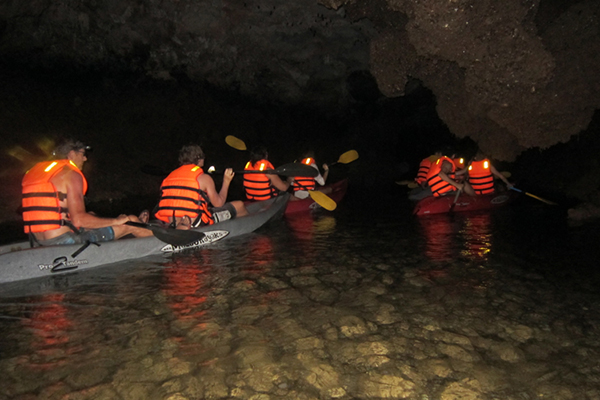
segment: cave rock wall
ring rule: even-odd
[[[600,34],[599,29],[600,1],[523,0],[488,1],[472,0],[155,0],[5,0],[0,5],[0,57],[34,65],[59,65],[143,72],[158,79],[172,79],[179,76],[221,87],[260,99],[332,109],[344,108],[358,99],[349,93],[347,82],[358,71],[371,70],[384,97],[404,96],[408,80],[418,80],[436,95],[439,115],[456,136],[472,138],[493,157],[510,161],[526,148],[537,147],[544,148],[566,141],[587,127],[595,110],[600,108]]]

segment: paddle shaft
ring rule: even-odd
[[[160,226],[129,221],[124,224],[131,226],[151,230],[156,238],[168,244],[183,246],[202,239],[206,236],[204,233],[192,230],[179,230],[171,228],[165,228]]]
[[[521,190],[513,186],[511,189],[520,193],[522,193],[526,195],[536,199],[550,205],[557,205],[557,203],[547,200],[532,194]]]

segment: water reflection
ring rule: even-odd
[[[432,261],[450,261],[459,257],[465,258],[471,261],[486,261],[492,249],[492,216],[488,212],[455,215],[451,214],[441,214],[422,217],[418,218],[420,230],[423,238],[425,256]]]
[[[200,265],[201,258],[190,256],[186,257],[176,257],[165,265],[164,275],[166,280],[163,290],[169,307],[178,320],[186,322],[198,320],[205,312],[198,308],[206,301],[207,293],[203,290],[205,285],[205,271]]]
[[[293,233],[296,239],[308,242],[325,238],[335,231],[336,227],[336,220],[334,216],[328,215],[299,214],[290,217],[286,217],[286,223]]]
[[[468,259],[474,261],[483,261],[487,260],[492,249],[492,230],[491,225],[492,223],[491,214],[487,212],[483,212],[466,215],[459,233],[463,243],[463,247],[461,254]]]

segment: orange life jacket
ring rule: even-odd
[[[202,168],[194,164],[186,164],[171,172],[163,181],[161,185],[161,198],[159,202],[158,209],[155,214],[156,218],[164,222],[168,223],[170,217],[182,217],[189,216],[194,226],[200,218],[202,225],[211,225],[215,222],[208,208],[208,196],[200,187],[197,179],[203,172]]]
[[[465,165],[464,158],[460,157],[461,158],[457,158],[453,159],[453,163],[454,163],[457,170],[459,170],[465,168]]]
[[[87,182],[82,172],[70,160],[66,160],[49,161],[41,162],[37,164],[26,173],[22,181],[22,200],[24,227],[25,233],[43,232],[56,229],[66,225],[77,231],[70,222],[67,209],[60,206],[60,201],[66,200],[66,193],[59,192],[51,180],[58,173],[62,171],[66,168],[73,170],[80,174],[83,180],[83,194],[87,193]]]
[[[480,161],[472,161],[469,167],[468,172],[469,178],[469,182],[477,194],[486,194],[494,192],[494,178],[490,168],[490,164],[489,160],[485,159]]]
[[[428,185],[431,189],[434,196],[438,197],[448,192],[457,190],[454,186],[447,182],[441,179],[439,175],[444,160],[449,162],[452,166],[452,171],[448,175],[449,178],[453,179],[455,170],[455,165],[450,157],[443,156],[434,163],[432,163],[431,167],[427,176],[427,181]]]
[[[316,187],[316,182],[314,177],[295,177],[293,183],[292,183],[294,191],[307,190],[314,190]],[[301,161],[301,163],[309,166],[315,162],[312,158],[306,158]]]
[[[244,174],[244,185],[246,196],[249,200],[259,201],[260,200],[266,200],[277,196],[277,192],[276,188],[272,186],[269,178],[264,174],[256,174]],[[267,160],[262,160],[258,161],[253,165],[249,162],[245,165],[245,170],[252,171],[261,171],[270,169],[274,169],[273,165]]]
[[[427,180],[427,176],[432,164],[432,157],[434,157],[433,155],[422,160],[419,166],[419,168],[415,181],[420,185],[426,182]]]

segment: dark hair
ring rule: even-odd
[[[91,150],[91,147],[84,144],[81,141],[70,138],[61,139],[58,144],[53,151],[52,154],[55,159],[66,159],[70,151],[75,150],[73,151],[86,150]]]
[[[266,147],[262,145],[260,145],[252,148],[250,154],[250,162],[253,167],[256,162],[257,162],[263,159],[267,159],[268,155]]]
[[[204,153],[202,149],[199,145],[194,144],[190,144],[184,146],[179,153],[179,161],[180,165],[192,164],[196,164],[200,160],[204,159],[205,157]]]

